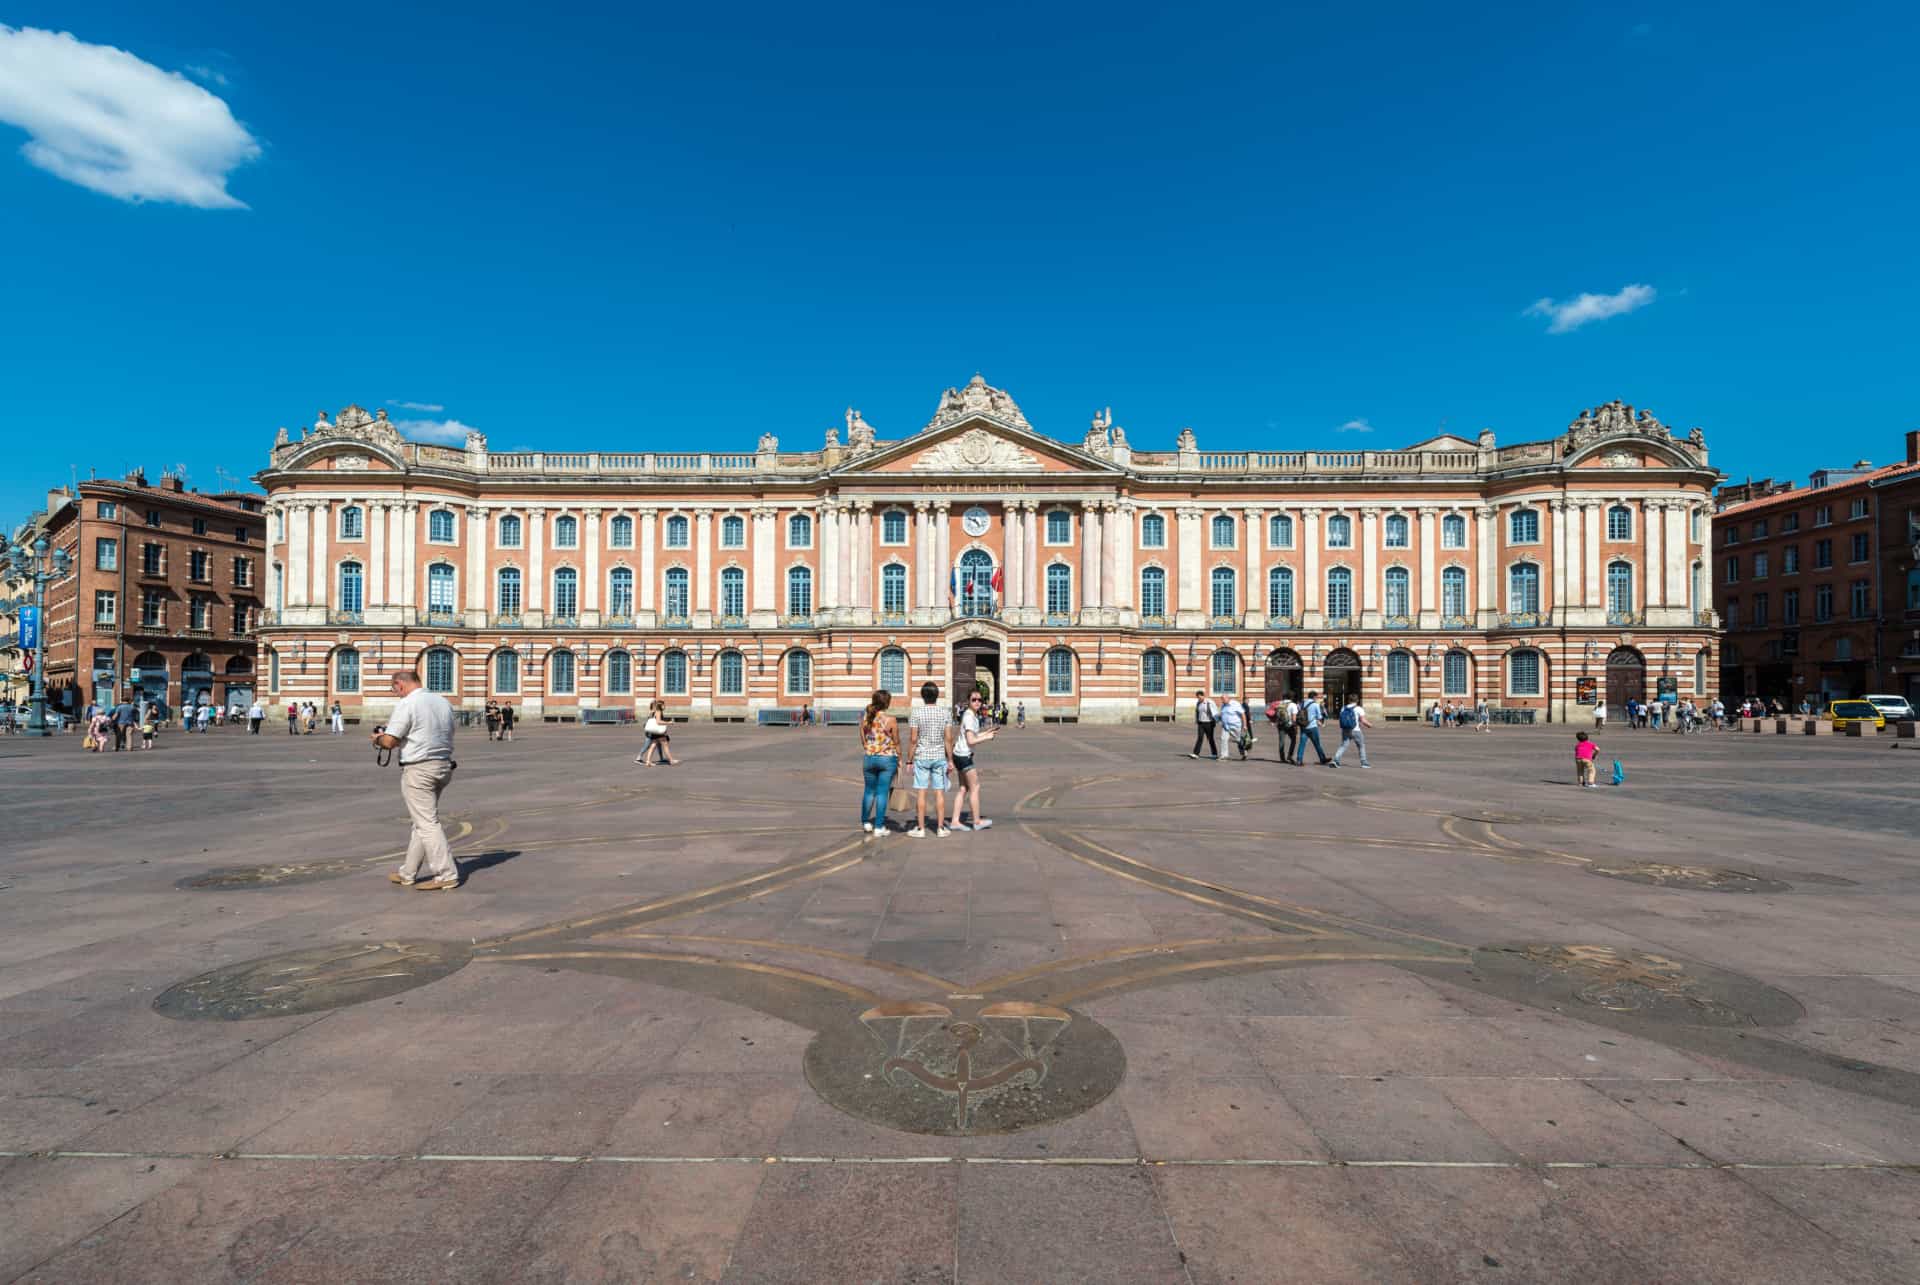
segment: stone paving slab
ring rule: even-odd
[[[352,737],[172,737],[153,755],[88,756],[61,739],[10,756],[0,905],[0,1280],[1436,1281],[1890,1281],[1920,1278],[1920,940],[1920,861],[1910,800],[1919,757],[1888,742],[1605,732],[1601,755],[1629,763],[1626,790],[1573,790],[1567,728],[1503,729],[1492,737],[1395,725],[1370,736],[1373,770],[1292,768],[1264,751],[1246,764],[1187,761],[1179,729],[1046,726],[1005,733],[989,763],[989,832],[862,841],[852,732],[689,726],[682,768],[637,769],[628,731],[536,726],[509,746],[467,736],[446,811],[468,882],[455,894],[412,894],[385,881],[406,829],[392,779]],[[202,975],[247,1020],[182,1020],[160,996]],[[74,809],[142,817],[138,843],[102,843]],[[409,942],[441,943],[452,972],[413,975]],[[271,1015],[287,993],[326,996],[311,1012]],[[841,1050],[826,1082],[805,1068],[815,1046]],[[385,982],[353,981],[354,958],[384,960]]]

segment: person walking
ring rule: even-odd
[[[310,735],[315,733],[318,714],[317,706],[310,701],[305,704],[304,712],[305,722],[305,734]]]
[[[1246,761],[1247,711],[1236,696],[1229,696],[1220,706],[1219,733],[1226,741],[1226,750],[1220,757],[1222,761],[1231,761],[1234,752],[1238,751],[1240,761]]]
[[[110,710],[104,707],[95,707],[88,724],[88,733],[84,743],[89,752],[105,752],[111,736],[112,714]]]
[[[1594,708],[1594,726],[1596,731],[1604,729],[1606,720],[1607,710],[1604,698],[1597,698]]]
[[[500,706],[497,700],[489,699],[486,703],[484,709],[484,719],[487,731],[488,740],[492,742],[498,738],[500,722]]]
[[[1196,703],[1195,708],[1196,736],[1193,749],[1186,757],[1197,760],[1203,745],[1207,748],[1213,759],[1218,760],[1220,756],[1216,739],[1217,708],[1204,691],[1196,691],[1195,696]]]
[[[1018,728],[1023,730],[1026,724],[1026,712],[1024,701],[1017,703],[1016,716],[1016,724]]]
[[[1475,724],[1478,731],[1485,733],[1490,733],[1490,707],[1485,698],[1481,697],[1477,701],[1475,708]]]
[[[198,730],[202,736],[209,735],[213,716],[213,708],[211,704],[201,704],[197,709]]]
[[[1296,765],[1303,765],[1306,744],[1310,741],[1322,766],[1331,763],[1321,741],[1320,727],[1325,718],[1324,709],[1316,692],[1309,692],[1302,712],[1301,739],[1297,747],[1295,761]]]
[[[344,735],[344,720],[342,707],[336,698],[330,706],[330,726],[332,735]]]
[[[457,766],[453,759],[455,719],[451,705],[442,697],[426,691],[416,670],[397,671],[391,679],[393,693],[400,698],[387,724],[373,731],[371,742],[379,748],[399,751],[401,793],[413,825],[409,845],[400,869],[389,879],[400,886],[428,890],[454,890],[460,886],[460,874],[438,816],[439,801]],[[419,880],[423,863],[430,878]]]
[[[952,808],[951,829],[966,829],[961,820],[963,803],[970,803],[973,819],[972,830],[980,831],[992,827],[993,821],[982,817],[979,798],[980,794],[979,770],[975,748],[979,744],[992,739],[996,734],[989,726],[983,729],[981,713],[984,707],[983,697],[977,691],[970,696],[967,709],[961,716],[960,725],[953,744],[954,783],[956,787]]]
[[[1342,758],[1350,745],[1358,749],[1361,768],[1370,768],[1363,731],[1371,725],[1357,693],[1349,693],[1338,717],[1341,739],[1330,764],[1334,768],[1340,767]]]
[[[299,707],[297,703],[290,698],[285,708],[288,730],[290,735],[298,735]]]
[[[1596,778],[1596,770],[1597,744],[1591,740],[1587,731],[1576,732],[1575,759],[1577,788],[1597,789]]]
[[[500,741],[512,743],[513,737],[513,730],[516,720],[515,709],[511,702],[500,702]],[[663,702],[656,701],[654,705],[664,710]]]
[[[860,731],[863,754],[863,790],[861,808],[861,826],[866,835],[878,838],[886,835],[886,816],[892,783],[898,772],[900,748],[897,722],[889,712],[892,697],[886,689],[875,689],[863,715]]]
[[[248,713],[250,734],[255,736],[259,735],[266,716],[266,710],[264,704],[256,698],[250,705]]]
[[[954,733],[950,711],[940,703],[938,685],[928,680],[919,691],[924,704],[913,709],[909,721],[914,787],[916,795],[916,824],[909,832],[910,837],[921,838],[926,834],[927,791],[934,791],[934,821],[937,837],[947,837],[951,831],[941,824],[944,814],[944,797],[948,782],[947,769]]]
[[[634,760],[641,765],[677,765],[677,760],[673,758],[670,746],[670,735],[665,706],[663,700],[655,699],[651,704],[643,729],[647,742],[642,754]]]
[[[152,708],[149,704],[145,710],[139,724],[139,731],[141,738],[141,750],[150,751],[155,748],[154,741],[156,730],[156,719]]]
[[[136,712],[131,701],[124,700],[115,708],[113,721],[114,733],[114,748],[116,752],[126,749],[128,740],[136,724]]]

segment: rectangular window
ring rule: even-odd
[[[908,539],[908,518],[905,510],[891,509],[882,514],[881,543],[888,546],[904,546]]]
[[[1513,652],[1510,658],[1510,693],[1517,697],[1532,697],[1540,695],[1541,688],[1540,675],[1540,654],[1529,649]]]
[[[151,629],[164,627],[166,617],[164,596],[158,591],[145,589],[142,593],[141,614],[141,624],[143,628]]]
[[[1869,617],[1871,609],[1871,601],[1870,582],[1866,580],[1854,580],[1850,586],[1850,613],[1853,619],[1865,619]]]
[[[1070,545],[1072,540],[1072,523],[1070,514],[1063,510],[1051,510],[1046,515],[1045,542],[1049,545]]]
[[[207,531],[207,524],[205,519],[196,517],[192,519],[192,533],[196,535],[205,535]]]
[[[1150,568],[1143,572],[1141,583],[1140,607],[1141,615],[1149,617],[1163,617],[1166,613],[1165,575],[1156,568]]]
[[[1831,584],[1817,585],[1814,592],[1814,619],[1817,624],[1830,621],[1833,616],[1833,588]]]
[[[1795,532],[1799,529],[1799,516],[1797,512],[1783,514],[1781,530],[1783,534]]]
[[[96,570],[117,570],[117,539],[104,539],[96,539]]]
[[[116,613],[117,597],[115,591],[95,591],[94,620],[96,624],[109,625],[116,623]]]
[[[1859,563],[1868,561],[1870,544],[1868,534],[1864,532],[1852,534],[1851,541],[1851,562]]]
[[[1752,579],[1759,580],[1768,578],[1769,572],[1769,558],[1767,552],[1756,552],[1752,558]]]
[[[232,618],[232,632],[236,635],[242,635],[249,632],[249,605],[242,603],[237,603],[233,605]]]
[[[1795,589],[1790,589],[1783,592],[1782,613],[1782,624],[1788,626],[1793,626],[1799,624],[1800,614],[1799,590]]]
[[[142,575],[157,575],[164,574],[164,546],[152,543],[142,545]]]
[[[196,550],[191,552],[189,576],[193,582],[205,583],[211,581],[210,570],[210,555],[204,551]]]
[[[244,543],[249,541],[249,528],[243,526],[239,526],[234,529],[236,541]]]
[[[1729,557],[1725,560],[1724,573],[1724,579],[1726,583],[1736,583],[1740,580],[1739,571],[1739,561],[1737,557]]]
[[[1868,516],[1869,510],[1869,502],[1865,497],[1852,500],[1850,506],[1850,518],[1857,519]]]
[[[145,512],[145,522],[148,527],[159,527],[161,524],[161,514],[159,510],[150,509]]]
[[[1752,538],[1757,539],[1765,538],[1769,531],[1769,524],[1766,518],[1754,520],[1752,527]]]
[[[1769,595],[1765,593],[1757,593],[1752,598],[1753,616],[1752,625],[1756,628],[1763,628],[1769,625]]]
[[[1156,513],[1143,515],[1140,522],[1140,546],[1145,549],[1164,549],[1166,545],[1166,525],[1164,516]]]
[[[1047,681],[1046,691],[1048,695],[1059,696],[1071,695],[1073,691],[1072,654],[1063,648],[1056,648],[1048,653],[1046,659]]]
[[[250,558],[236,557],[233,561],[233,582],[236,587],[249,587],[253,584],[251,569],[252,563]]]
[[[209,630],[207,599],[199,595],[193,595],[190,604],[190,628],[194,630]]]
[[[1724,625],[1729,630],[1738,628],[1740,619],[1740,601],[1736,597],[1727,600],[1724,618]]]
[[[1730,546],[1738,544],[1740,539],[1738,528],[1730,524],[1723,530],[1723,545]]]
[[[1799,547],[1795,545],[1784,546],[1782,551],[1783,575],[1790,575],[1799,573]]]
[[[117,505],[113,502],[102,501],[97,503],[97,516],[102,519],[115,519],[117,515]]]
[[[1818,527],[1832,525],[1832,507],[1823,505],[1815,507],[1813,519],[1813,526]]]
[[[1832,539],[1821,539],[1816,541],[1814,552],[1814,568],[1819,569],[1829,568],[1833,565],[1832,554]]]

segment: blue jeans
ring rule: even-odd
[[[1301,730],[1301,738],[1296,747],[1295,763],[1304,763],[1304,756],[1307,744],[1311,743],[1321,764],[1329,761],[1322,744],[1318,727],[1308,727]]]
[[[863,825],[870,822],[876,829],[883,828],[891,785],[899,766],[898,757],[891,755],[865,755],[863,762],[864,787],[861,809],[861,821]]]

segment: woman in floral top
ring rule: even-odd
[[[899,766],[899,735],[896,721],[887,711],[891,702],[890,692],[876,689],[864,714],[860,727],[864,754],[863,769],[864,786],[861,813],[862,829],[871,837],[883,837],[886,832],[885,818],[891,786]]]

